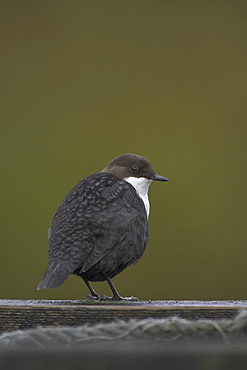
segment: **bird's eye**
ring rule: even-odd
[[[130,170],[132,173],[137,173],[139,170],[140,169],[136,166],[132,166],[131,165]]]

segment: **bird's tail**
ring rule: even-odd
[[[54,266],[54,264],[51,264],[47,269],[44,275],[37,288],[37,290],[46,289],[53,289],[57,288],[63,284],[66,279],[67,279],[71,272],[70,272],[60,264],[58,264]]]

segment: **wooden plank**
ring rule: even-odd
[[[204,318],[213,319],[234,318],[240,310],[247,309],[247,301],[149,301],[127,302],[92,302],[88,300],[82,301],[56,301],[42,300],[38,301],[32,300],[0,300],[0,333],[20,329],[35,328],[39,326],[76,326],[86,324],[92,324],[122,319],[123,320],[153,318],[163,318],[173,316],[192,320]]]
[[[1,330],[7,332],[0,337],[0,356],[1,370],[13,370],[19,368],[21,363],[22,369],[52,369],[57,368],[61,370],[74,369],[116,369],[116,363],[119,370],[129,369],[142,370],[153,368],[158,369],[171,368],[175,370],[184,368],[192,370],[204,370],[207,363],[211,370],[236,369],[247,369],[246,311],[247,301],[213,301],[209,302],[195,301],[148,301],[126,303],[78,301],[38,301],[0,300],[0,322]],[[175,319],[163,320],[158,323],[153,318],[165,318],[176,315]],[[152,318],[143,322],[127,321],[133,319]],[[102,325],[76,327],[84,324],[105,323]],[[39,329],[10,332],[15,329],[37,328]],[[124,319],[125,323],[114,322],[106,323],[118,319]],[[233,320],[214,321],[216,319],[227,319],[232,317]],[[242,314],[234,318],[241,310]],[[199,321],[196,319],[208,319]],[[186,318],[191,320],[180,320]]]

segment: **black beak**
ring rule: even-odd
[[[155,173],[156,174],[153,174],[150,178],[151,180],[156,181],[169,181],[169,179],[165,177],[159,175]]]

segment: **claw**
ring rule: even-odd
[[[92,301],[112,301],[112,302],[116,301],[120,301],[135,302],[140,300],[136,297],[126,297],[116,296],[110,297],[105,295],[99,296],[87,295],[87,297],[86,298]]]

